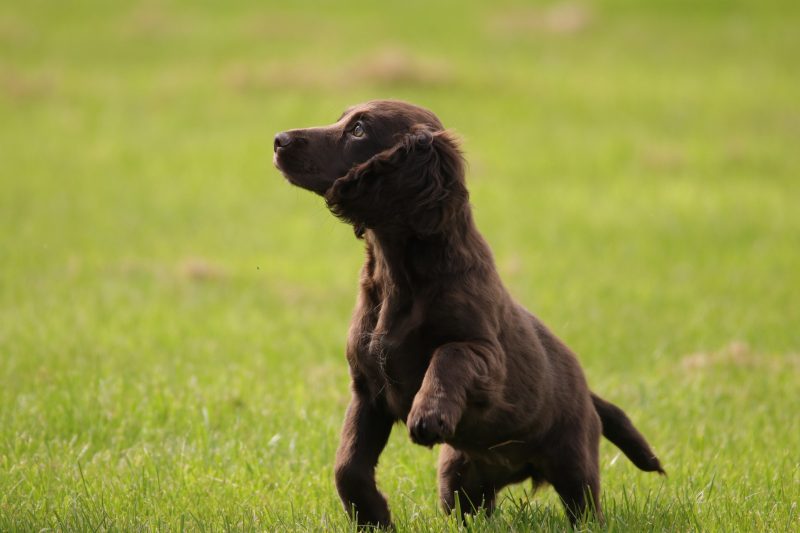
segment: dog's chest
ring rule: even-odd
[[[372,386],[374,396],[383,398],[392,414],[399,419],[405,419],[411,407],[415,395],[420,387],[430,359],[429,350],[421,343],[418,335],[410,334],[399,338],[380,331],[375,331],[370,337],[370,342],[364,354],[369,360],[368,364],[371,369],[369,380]]]
[[[358,344],[351,354],[373,397],[384,403],[395,418],[404,420],[410,410],[415,395],[420,387],[436,343],[426,335],[426,321],[430,319],[431,302],[423,290],[408,283],[408,276],[400,270],[390,268],[388,264],[403,264],[403,257],[396,257],[393,263],[379,250],[371,248],[362,275],[362,285],[357,309],[352,326],[357,334],[349,338]],[[373,251],[376,257],[372,261]]]

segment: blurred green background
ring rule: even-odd
[[[578,352],[594,390],[625,408],[656,448],[670,475],[666,480],[640,473],[607,443],[601,449],[608,530],[786,530],[798,527],[800,488],[800,73],[800,4],[794,1],[406,2],[64,2],[31,0],[0,3],[0,530],[173,529],[206,530],[351,530],[332,488],[332,460],[349,388],[343,348],[363,247],[314,195],[289,186],[271,165],[272,135],[281,130],[333,122],[347,105],[374,98],[402,98],[430,108],[463,138],[475,215],[510,290]],[[459,529],[436,509],[435,452],[411,445],[402,426],[396,428],[377,472],[401,531]],[[567,524],[553,491],[520,486],[504,493],[497,516],[469,523],[473,530],[565,529]]]

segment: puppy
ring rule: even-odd
[[[344,507],[362,525],[391,526],[387,502],[375,485],[375,468],[395,421],[405,421],[413,442],[427,446],[442,443],[438,468],[440,501],[448,513],[458,506],[468,512],[483,508],[490,514],[501,487],[528,479],[550,483],[560,496],[572,523],[593,512],[602,521],[598,456],[600,433],[620,448],[639,469],[664,473],[658,459],[622,410],[591,392],[575,355],[533,315],[512,299],[498,276],[490,248],[476,228],[468,200],[462,157],[454,138],[431,111],[400,101],[374,101],[349,108],[333,125],[278,133],[274,140],[274,163],[290,183],[323,196],[331,212],[351,225],[366,244],[366,260],[361,271],[360,290],[350,329],[346,352],[352,379],[352,393],[336,458],[335,482]]]

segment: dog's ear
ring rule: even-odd
[[[353,168],[348,174],[336,181],[326,195],[326,200],[331,211],[341,218],[355,225],[373,229],[408,230],[423,236],[438,233],[467,203],[467,192],[464,180],[463,160],[454,136],[446,131],[434,131],[422,126],[403,136],[393,147],[374,156],[364,163]]]
[[[443,131],[432,133],[424,129],[423,132],[417,134],[416,141],[422,150],[428,150],[430,157],[418,173],[408,176],[409,180],[417,179],[421,192],[416,196],[417,204],[409,221],[419,234],[426,235],[438,233],[448,225],[454,217],[466,207],[468,198],[464,174],[464,161],[455,136],[449,132]]]

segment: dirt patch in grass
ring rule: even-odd
[[[229,273],[221,266],[203,258],[197,257],[187,257],[177,261],[172,265],[160,262],[149,261],[144,259],[126,258],[112,268],[112,273],[130,278],[151,278],[161,282],[187,281],[192,282],[213,282],[224,281],[229,278]]]
[[[0,42],[5,43],[18,45],[30,38],[34,34],[29,25],[22,21],[19,17],[9,14],[2,14],[0,17]]]
[[[9,67],[0,66],[0,94],[14,101],[22,101],[39,100],[49,96],[55,92],[56,86],[56,78],[53,72],[45,71],[38,71],[34,72],[17,70]]]
[[[241,32],[257,40],[282,38],[301,39],[306,42],[310,35],[316,39],[327,39],[336,38],[336,34],[339,29],[336,24],[321,17],[309,17],[301,13],[282,13],[271,10],[268,14],[258,14],[247,18],[241,25]]]
[[[675,171],[685,167],[686,159],[684,154],[678,147],[661,144],[652,144],[643,148],[640,153],[640,159],[643,165],[647,168],[655,170]]]
[[[503,37],[534,34],[573,35],[583,32],[594,22],[595,18],[592,11],[584,5],[571,2],[564,2],[545,7],[534,7],[514,8],[499,13],[487,21],[487,29],[490,34]]]
[[[388,46],[354,59],[344,66],[337,67],[314,65],[303,63],[282,63],[262,65],[234,64],[223,70],[222,81],[227,87],[238,92],[253,92],[275,90],[284,90],[288,87],[321,90],[333,87],[341,89],[352,89],[367,85],[382,87],[435,87],[448,85],[455,81],[455,75],[446,62],[433,57],[422,56],[402,47]]]
[[[747,343],[740,341],[734,341],[717,351],[707,352],[697,352],[681,357],[680,366],[684,371],[693,372],[700,372],[722,368],[744,368],[777,370],[786,369],[800,370],[800,354],[793,353],[781,355],[776,355],[754,352]]]
[[[172,15],[166,11],[162,5],[148,2],[139,5],[132,9],[127,15],[123,17],[119,24],[120,32],[124,35],[137,38],[146,37],[150,38],[167,36],[176,33],[180,28],[179,21]]]
[[[433,86],[446,84],[452,82],[452,74],[448,66],[443,62],[432,58],[417,56],[401,47],[386,47],[358,61],[350,67],[349,78],[362,82],[384,85]]]
[[[205,259],[197,257],[189,257],[182,260],[177,267],[177,272],[179,277],[193,281],[201,282],[218,281],[227,277],[225,270],[220,266],[213,263]]]

